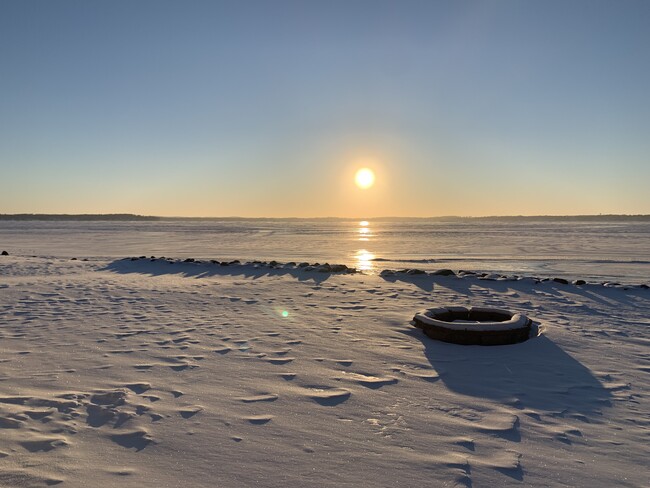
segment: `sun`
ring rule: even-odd
[[[361,189],[367,189],[373,186],[375,179],[375,174],[371,169],[367,168],[362,168],[357,171],[355,175],[355,182],[357,186]]]

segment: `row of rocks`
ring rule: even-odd
[[[431,272],[427,272],[420,269],[404,269],[398,270],[384,269],[379,274],[383,277],[401,275],[407,275],[411,276],[416,275],[441,276],[473,277],[485,281],[529,281],[535,284],[546,282],[551,282],[566,285],[575,285],[579,286],[588,284],[584,279],[578,279],[570,281],[564,278],[558,277],[550,278],[546,277],[544,278],[514,275],[509,276],[500,274],[460,270],[456,273],[449,269],[441,269]],[[607,281],[590,283],[601,285],[607,287],[619,287],[625,290],[632,288],[650,289],[647,284],[642,284],[634,286],[626,285],[622,285],[616,282],[610,282]]]
[[[550,282],[566,285],[577,285],[596,284],[608,287],[613,287],[625,289],[634,288],[649,289],[649,285],[643,284],[634,286],[624,285],[614,282],[588,283],[584,280],[580,279],[570,281],[562,277],[547,278],[480,272],[465,270],[454,271],[450,269],[441,269],[431,272],[415,268],[398,270],[386,269],[382,270],[378,275],[385,277],[404,275],[411,276],[443,276],[447,277],[454,276],[461,278],[467,277],[487,281],[527,281],[535,284]],[[268,262],[259,260],[243,262],[237,259],[228,261],[208,260],[203,261],[193,258],[188,258],[180,260],[166,257],[144,256],[124,258],[131,261],[148,260],[153,262],[160,261],[172,264],[178,263],[209,264],[225,267],[230,266],[252,266],[256,268],[283,269],[297,269],[308,272],[351,274],[360,273],[357,269],[343,264],[315,263],[302,262],[298,263],[294,262],[283,263],[273,260]]]
[[[232,266],[241,265],[252,266],[258,268],[283,269],[300,269],[307,272],[312,271],[326,273],[342,273],[353,274],[359,271],[355,268],[349,267],[343,264],[315,263],[311,264],[307,262],[296,263],[296,262],[281,263],[274,260],[268,262],[256,260],[243,263],[239,260],[224,261],[212,260],[203,261],[193,258],[188,258],[181,260],[176,260],[172,258],[149,256],[134,257],[124,259],[133,261],[144,260],[148,260],[152,262],[161,261],[171,264],[178,263],[209,264],[224,266]]]
[[[303,262],[298,264],[297,267],[301,268],[305,271],[313,271],[327,273],[340,273],[353,274],[359,271],[355,268],[351,267],[341,264],[334,264],[330,265],[329,263],[322,264],[318,263],[311,264]]]
[[[442,276],[456,276],[455,272],[449,269],[442,269],[432,272],[427,273],[426,271],[419,269],[405,269],[397,270],[385,269],[380,272],[380,276],[390,276],[402,274],[411,275],[419,275]]]

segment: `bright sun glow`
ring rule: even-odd
[[[357,171],[355,177],[355,182],[358,187],[362,189],[370,188],[374,184],[375,178],[374,172],[368,168],[362,168]]]

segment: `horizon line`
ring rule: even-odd
[[[48,218],[117,218],[150,219],[188,219],[237,220],[397,220],[401,219],[418,220],[447,219],[491,219],[514,218],[542,218],[546,219],[555,218],[611,218],[616,217],[639,218],[650,218],[650,214],[618,214],[614,213],[584,214],[566,214],[562,215],[546,214],[539,214],[527,215],[523,214],[497,215],[451,215],[429,216],[378,216],[374,217],[362,216],[343,217],[337,216],[311,216],[307,217],[285,216],[278,217],[262,216],[249,217],[239,216],[190,216],[168,215],[147,215],[121,212],[117,213],[111,212],[107,213],[0,213],[0,219],[9,220],[13,218],[30,218],[35,219],[39,217]]]

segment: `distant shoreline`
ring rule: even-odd
[[[361,217],[352,217],[348,218],[338,217],[231,217],[172,217],[150,216],[131,214],[34,214],[25,213],[21,214],[0,214],[0,221],[187,221],[191,220],[208,221],[335,221],[350,221],[368,219],[373,221],[396,222],[420,221],[443,222],[494,221],[508,222],[583,221],[639,221],[643,222],[650,221],[650,215],[646,214],[629,215],[625,214],[578,215],[566,216],[541,215],[537,216],[488,216],[474,217],[452,216],[428,217],[377,217],[373,218]]]
[[[0,221],[154,221],[161,220],[161,217],[149,216],[144,216],[133,214],[0,214]]]

